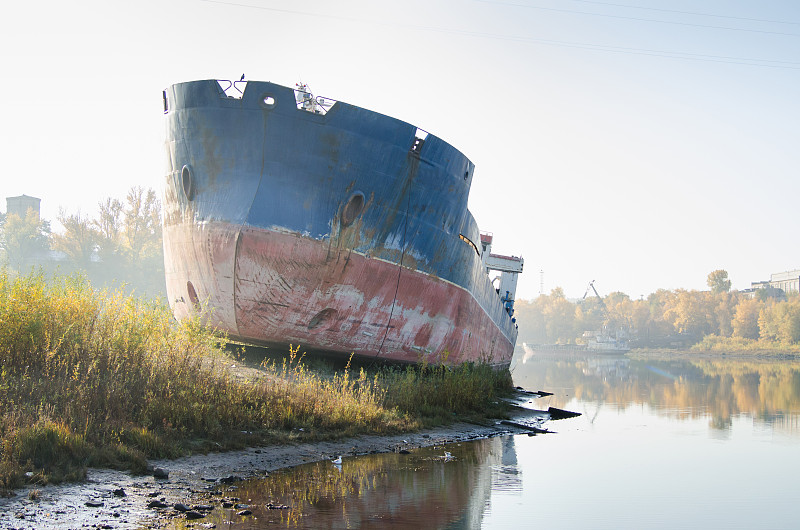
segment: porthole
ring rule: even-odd
[[[352,194],[342,211],[341,220],[342,225],[346,227],[353,223],[363,210],[365,205],[365,197],[363,193],[359,191]]]
[[[266,94],[262,96],[261,103],[262,107],[269,109],[274,108],[275,104],[276,104],[276,100],[274,96],[267,94]]]
[[[181,180],[182,188],[186,197],[189,201],[193,200],[195,190],[192,173],[188,165],[184,165],[181,171]]]

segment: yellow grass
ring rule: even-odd
[[[95,291],[82,276],[46,278],[40,273],[14,278],[0,271],[0,491],[18,487],[23,483],[80,478],[87,465],[119,467],[143,472],[147,458],[176,456],[188,451],[236,447],[258,443],[402,431],[452,419],[454,414],[481,414],[503,393],[511,389],[510,375],[480,366],[381,369],[370,374],[349,368],[326,377],[306,368],[296,346],[281,365],[263,363],[268,376],[255,381],[234,377],[223,366],[231,360],[223,349],[227,338],[204,325],[202,316],[176,323],[166,305],[113,291]]]

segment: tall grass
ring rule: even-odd
[[[18,487],[25,480],[41,482],[80,478],[88,465],[144,470],[146,458],[175,456],[183,452],[299,438],[315,439],[369,432],[397,432],[447,420],[455,414],[478,412],[510,387],[510,378],[485,367],[467,365],[454,369],[438,367],[381,370],[371,373],[347,369],[327,377],[307,369],[294,347],[282,365],[264,365],[267,376],[256,381],[233,377],[224,365],[230,361],[222,349],[226,338],[203,324],[203,315],[176,323],[166,305],[111,291],[95,291],[82,276],[46,278],[41,274],[12,278],[3,270],[0,274],[0,491]]]
[[[453,415],[476,419],[502,415],[506,405],[497,398],[508,394],[514,385],[509,370],[499,370],[487,364],[464,363],[458,366],[436,365],[423,364],[418,366],[408,366],[401,369],[387,369],[380,373],[380,383],[386,393],[385,403],[416,418],[425,425],[434,425],[451,420]]]

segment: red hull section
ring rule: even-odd
[[[331,248],[331,240],[321,241],[291,233],[231,226],[206,224],[192,234],[178,228],[166,235],[175,249],[177,239],[184,239],[184,251],[172,254],[189,258],[182,264],[173,263],[171,269],[184,269],[185,273],[174,277],[171,292],[182,292],[181,277],[199,278],[192,285],[198,301],[208,299],[214,310],[212,317],[221,328],[246,341],[265,343],[300,344],[305,347],[406,362],[447,362],[484,361],[506,366],[510,363],[513,345],[470,293],[459,286],[427,274],[345,249]],[[186,300],[185,311],[190,311],[192,300]]]

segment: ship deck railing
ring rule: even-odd
[[[321,96],[314,96],[310,91],[294,88],[295,97],[298,110],[303,110],[317,114],[325,115],[337,102],[335,99]],[[238,99],[242,98],[248,82],[243,79],[235,81],[224,79],[216,79],[219,86],[219,96],[225,98]]]

